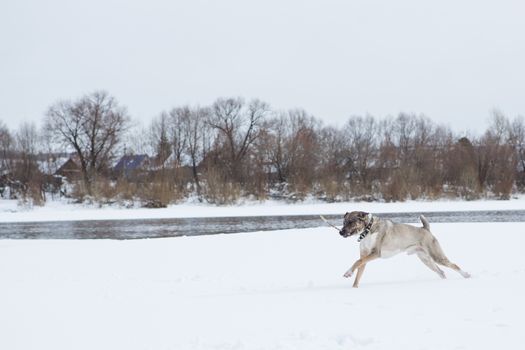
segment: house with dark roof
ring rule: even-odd
[[[82,177],[81,167],[80,162],[77,156],[72,154],[67,160],[60,165],[54,174],[55,175],[66,177],[69,181],[73,181],[78,180]]]
[[[114,165],[113,172],[118,176],[123,176],[128,177],[140,171],[147,170],[149,166],[150,162],[149,156],[145,154],[139,155],[126,155],[122,156],[115,166]]]

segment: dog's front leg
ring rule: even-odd
[[[357,274],[356,276],[353,284],[353,288],[358,288],[359,282],[365,269],[366,265],[367,264],[363,264],[359,267],[358,268]]]
[[[348,278],[352,276],[355,270],[364,265],[370,261],[375,259],[379,257],[379,256],[376,252],[372,252],[372,253],[357,260],[352,266],[344,275],[344,277]]]
[[[347,270],[344,275],[344,277],[349,278],[352,276],[356,268],[358,268],[362,263],[362,261],[364,257],[363,257],[359,259],[352,265],[352,267]]]

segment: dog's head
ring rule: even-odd
[[[351,212],[347,212],[344,217],[343,227],[339,232],[341,236],[346,237],[352,236],[358,234],[364,230],[366,226],[367,222],[368,213],[360,211],[355,211]]]

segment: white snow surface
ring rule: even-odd
[[[473,275],[471,279],[464,279],[452,270],[445,269],[448,279],[442,280],[413,256],[402,255],[368,263],[359,289],[351,288],[352,281],[341,276],[358,257],[358,245],[354,238],[343,239],[330,227],[223,235],[126,241],[96,240],[0,240],[0,349],[51,349],[55,350],[104,349],[220,349],[224,350],[261,349],[404,349],[519,349],[524,345],[525,285],[525,223],[472,223],[430,224],[449,259]]]
[[[330,203],[311,201],[293,204],[287,204],[281,201],[251,202],[246,202],[240,205],[220,206],[205,204],[189,203],[172,205],[167,208],[156,209],[136,208],[120,208],[116,205],[103,207],[99,207],[95,205],[70,204],[63,200],[49,201],[42,207],[35,206],[31,208],[19,206],[17,200],[0,200],[0,222],[26,222],[96,220],[174,218],[197,217],[259,216],[283,215],[332,214],[343,214],[348,211],[358,210],[376,213],[401,212],[450,211],[489,210],[514,210],[525,209],[525,196],[518,196],[512,200],[444,201],[411,201],[390,203],[378,202],[350,202]]]

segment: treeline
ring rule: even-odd
[[[397,117],[378,119],[371,116],[352,116],[339,128],[328,125],[303,110],[275,111],[266,103],[256,99],[248,101],[241,98],[219,98],[210,106],[178,106],[160,113],[146,128],[133,124],[125,108],[106,92],[95,92],[72,101],[59,101],[49,107],[40,129],[26,123],[13,133],[0,123],[0,195],[31,200],[41,204],[49,194],[70,196],[81,201],[88,199],[105,202],[138,200],[152,206],[162,206],[191,197],[217,204],[232,203],[241,198],[301,200],[309,196],[329,201],[352,200],[368,200],[400,201],[421,198],[463,198],[468,200],[483,197],[507,199],[513,194],[525,190],[525,122],[521,116],[511,120],[495,110],[489,126],[482,135],[458,134],[445,126],[437,124],[425,116],[401,113]],[[52,168],[49,164],[63,153],[70,153],[78,166],[78,177],[65,182],[54,173],[43,170]],[[129,168],[124,165],[115,168],[115,162],[125,155],[132,159],[132,155],[149,154],[148,162]]]

